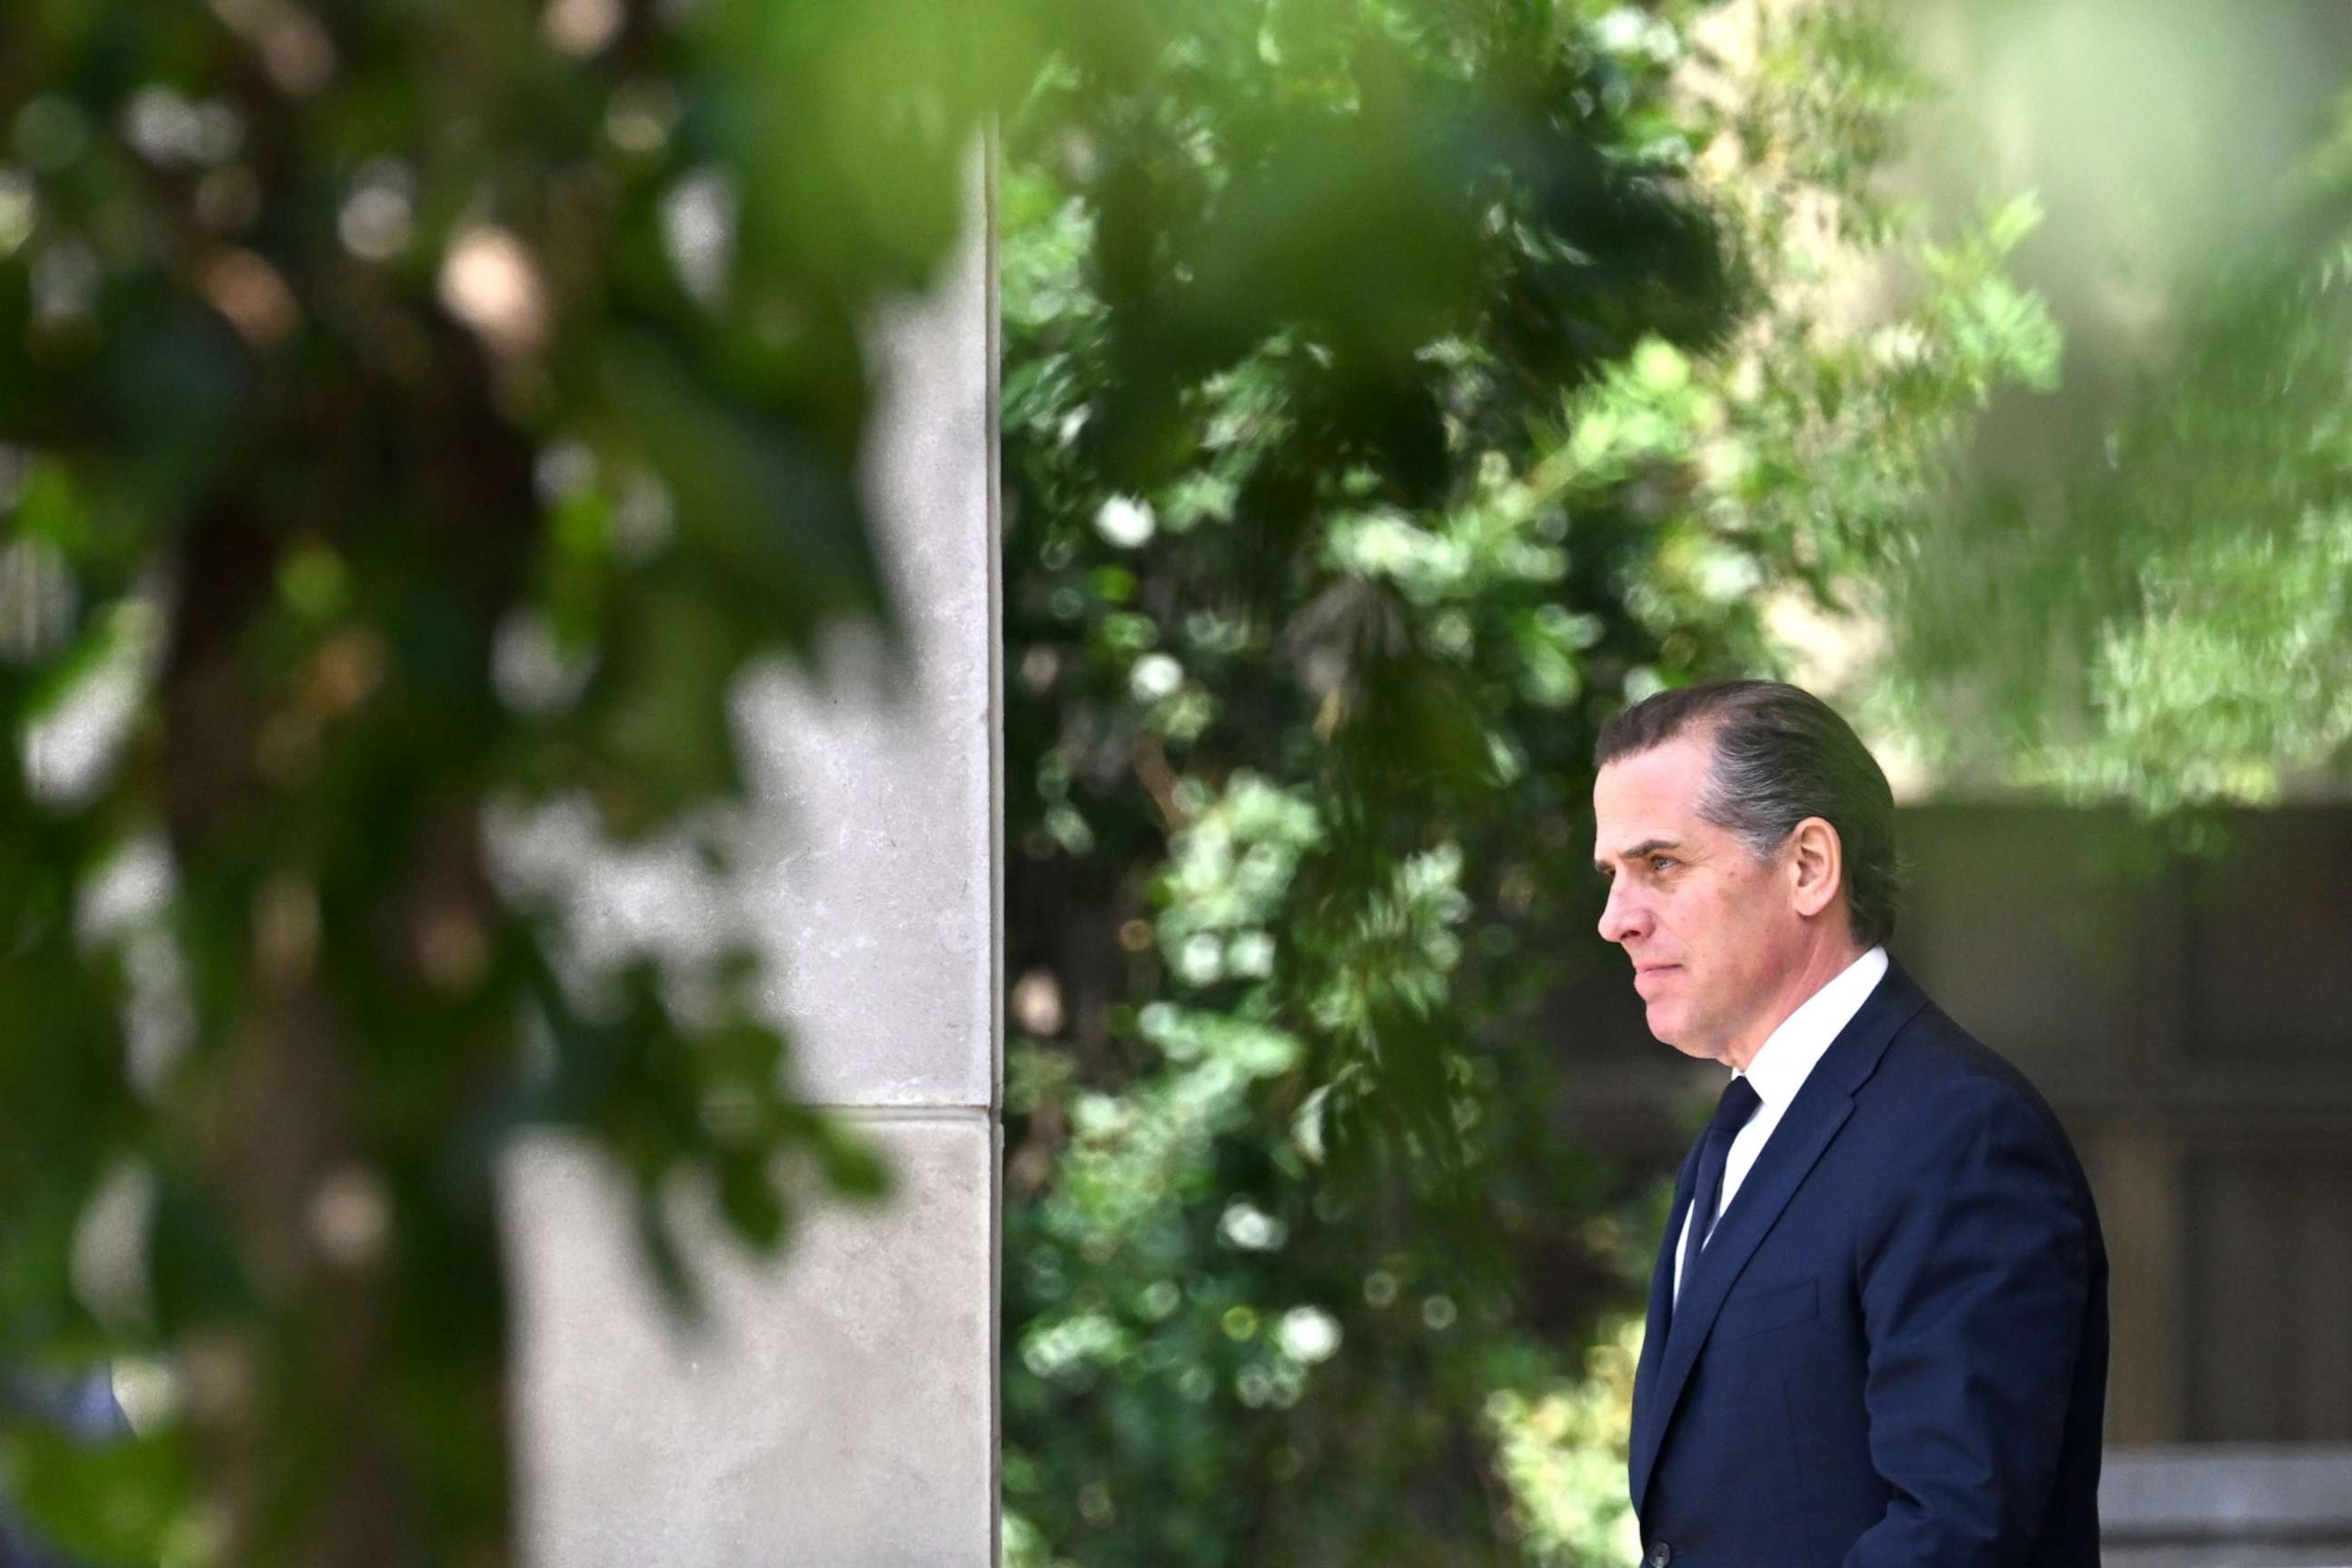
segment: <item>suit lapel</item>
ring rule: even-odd
[[[1636,1416],[1631,1434],[1629,1465],[1634,1507],[1639,1514],[1658,1452],[1695,1363],[1731,1287],[1853,1110],[1853,1092],[1871,1074],[1895,1032],[1925,1005],[1926,998],[1898,966],[1890,965],[1887,974],[1814,1068],[1771,1135],[1685,1279],[1680,1300],[1673,1303],[1664,1346],[1655,1352],[1645,1339],[1641,1369],[1654,1372],[1645,1384],[1637,1373]],[[1676,1210],[1654,1281],[1650,1333],[1658,1332],[1660,1282],[1672,1301],[1673,1237],[1687,1203],[1695,1162],[1685,1159]]]

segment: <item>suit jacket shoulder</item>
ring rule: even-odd
[[[1917,1162],[1932,1164],[1944,1146],[1969,1128],[1990,1129],[2021,1141],[2064,1168],[2077,1185],[2084,1183],[2080,1163],[2058,1117],[2031,1080],[2007,1058],[1974,1037],[1930,1000],[1895,1032],[1874,1070],[1854,1091],[1859,1114],[1853,1131],[1896,1153],[1909,1150]]]

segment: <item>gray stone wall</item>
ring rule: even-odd
[[[785,1257],[772,1263],[744,1257],[696,1221],[694,1254],[709,1289],[709,1322],[695,1331],[671,1321],[642,1271],[620,1183],[580,1149],[543,1142],[512,1163],[506,1211],[516,1300],[518,1482],[526,1560],[543,1568],[647,1568],[804,1564],[816,1568],[965,1568],[996,1560],[1000,813],[992,224],[977,173],[971,238],[928,298],[905,301],[874,323],[880,380],[867,483],[908,647],[901,663],[853,637],[829,648],[823,682],[780,668],[747,683],[740,703],[756,800],[740,878],[724,889],[698,880],[682,850],[612,852],[561,815],[515,826],[506,850],[509,876],[566,884],[581,900],[587,957],[751,934],[770,958],[772,1005],[793,1033],[797,1090],[860,1124],[892,1165],[896,1195],[878,1210],[821,1202],[803,1213]]]
[[[2352,1445],[2221,1445],[2109,1447],[2105,1461],[2101,1499],[2105,1568],[2346,1568],[2352,1563]]]

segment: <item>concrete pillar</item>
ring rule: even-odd
[[[612,857],[589,879],[596,916],[655,944],[718,921],[754,933],[770,958],[777,1014],[793,1031],[797,1091],[861,1123],[893,1165],[898,1195],[885,1207],[805,1209],[785,1258],[763,1265],[707,1237],[696,1248],[713,1308],[709,1329],[688,1333],[670,1323],[640,1267],[621,1184],[578,1149],[542,1144],[515,1161],[506,1195],[516,1310],[518,1476],[525,1560],[542,1568],[698,1568],[802,1564],[814,1568],[976,1568],[996,1559],[1000,802],[993,225],[976,175],[973,233],[930,296],[897,305],[874,324],[879,382],[868,491],[914,658],[887,678],[854,643],[835,649],[824,687],[779,672],[749,683],[741,704],[758,805],[744,882],[724,895],[691,886],[677,858]]]

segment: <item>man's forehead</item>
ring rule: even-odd
[[[1597,861],[1633,854],[1655,841],[1681,841],[1700,826],[1696,807],[1708,758],[1705,745],[1677,739],[1657,747],[1612,761],[1599,771],[1594,786]]]
[[[1656,747],[1613,760],[1600,769],[1593,783],[1596,811],[1605,818],[1633,812],[1680,816],[1692,812],[1704,785],[1712,754],[1706,742],[1679,737]]]

